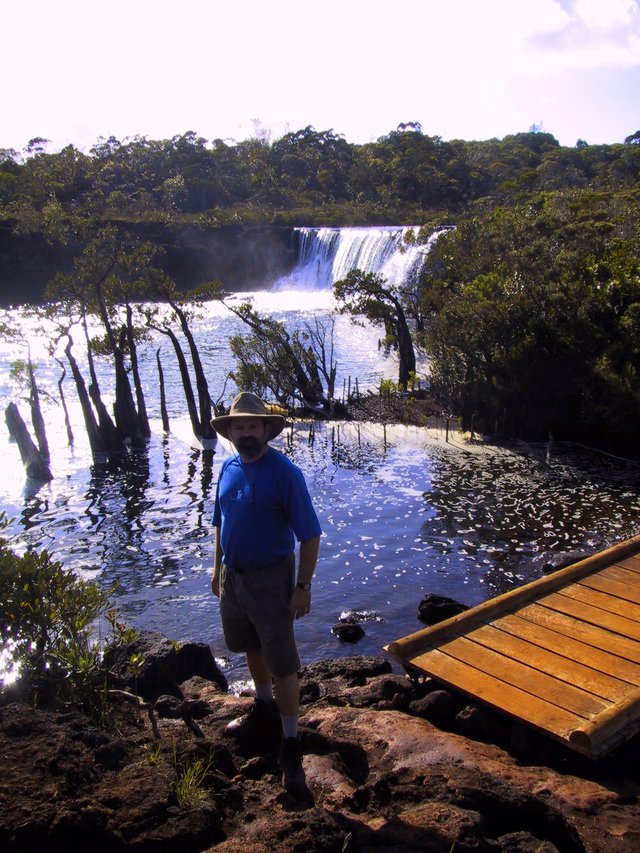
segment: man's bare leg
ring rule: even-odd
[[[271,684],[272,678],[272,673],[267,663],[262,648],[257,649],[246,652],[247,665],[254,684],[259,685]]]

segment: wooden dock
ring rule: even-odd
[[[495,598],[451,618],[391,643],[384,649],[412,673],[423,674],[545,734],[590,757],[598,758],[640,730],[640,535]]]

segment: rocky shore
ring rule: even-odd
[[[17,853],[60,851],[203,851],[259,853],[270,851],[402,851],[503,851],[616,853],[640,846],[640,739],[633,741],[596,763],[440,688],[435,682],[415,683],[383,658],[356,657],[316,663],[303,669],[301,733],[305,769],[312,800],[300,803],[281,789],[276,759],[277,743],[237,741],[225,733],[226,724],[250,704],[251,698],[231,695],[208,647],[199,643],[178,647],[159,634],[143,634],[109,664],[122,672],[121,692],[112,695],[112,719],[106,729],[73,708],[42,710],[19,703],[16,696],[4,695],[0,716],[0,849]],[[143,662],[132,677],[125,669],[133,650]],[[143,698],[138,707],[129,693]]]

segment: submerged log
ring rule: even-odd
[[[5,418],[10,434],[16,441],[28,477],[39,481],[48,482],[53,479],[49,466],[31,437],[15,403],[9,403],[5,410]]]

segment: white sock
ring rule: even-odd
[[[281,717],[283,734],[283,739],[297,738],[298,732],[298,721],[299,717],[296,713],[295,715],[282,715]]]
[[[270,681],[262,684],[254,683],[256,698],[260,701],[266,703],[274,701],[272,684]]]

